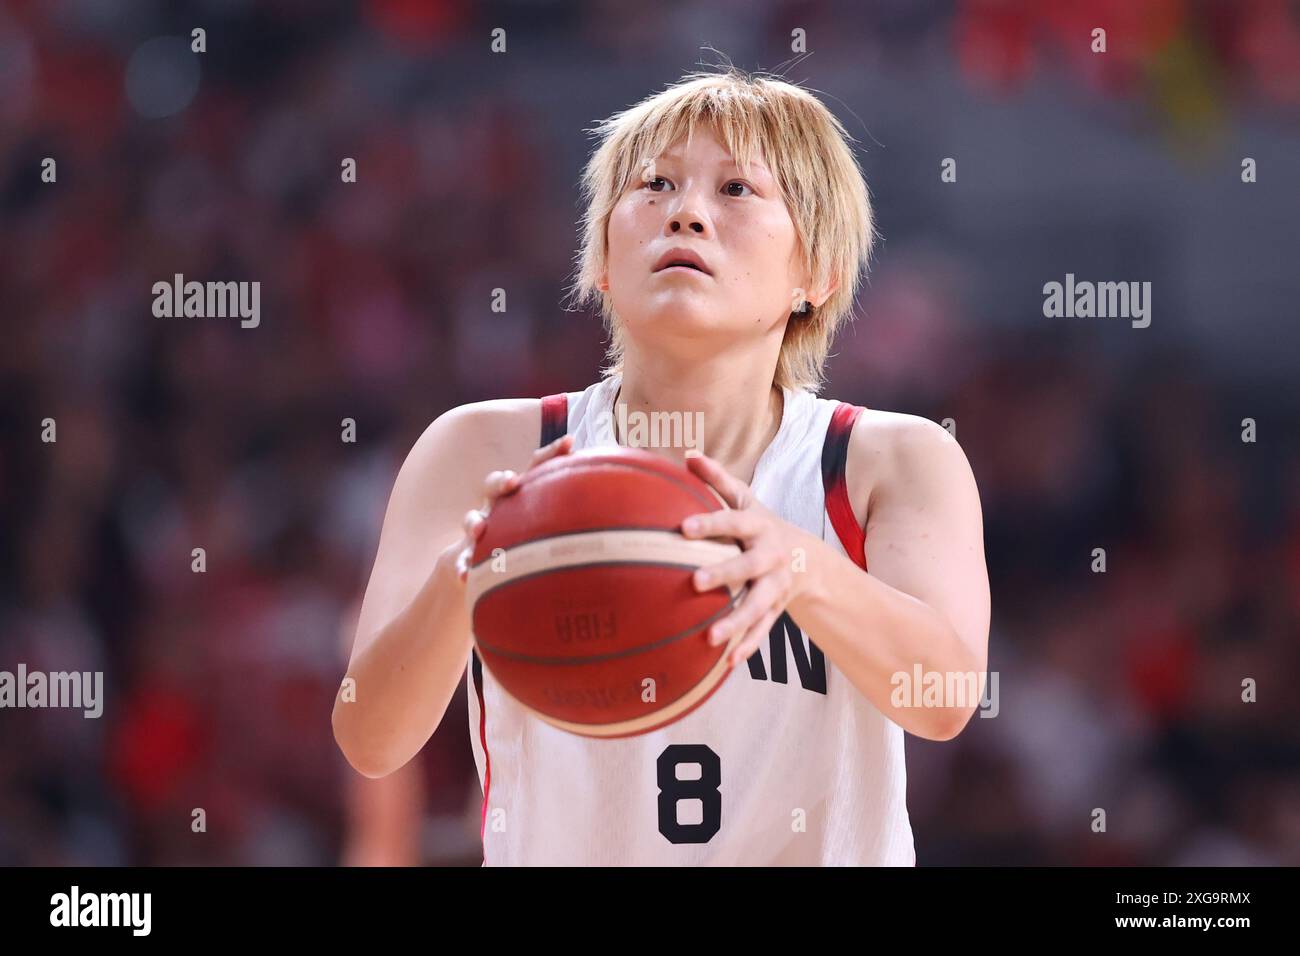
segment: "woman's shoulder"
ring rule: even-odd
[[[525,459],[537,448],[545,430],[543,424],[544,402],[550,398],[553,403],[544,409],[548,415],[569,418],[574,414],[581,416],[588,405],[608,400],[610,388],[617,386],[618,382],[616,376],[602,379],[584,388],[557,392],[543,397],[491,399],[459,405],[445,412],[429,425],[425,434],[435,441],[444,433],[453,433],[459,441],[483,439],[496,447],[497,452],[518,453],[520,449],[526,450]],[[567,421],[561,423],[567,429]]]
[[[859,415],[854,428],[853,443],[899,453],[906,453],[921,448],[956,443],[953,434],[941,424],[918,415],[866,407]]]
[[[485,435],[500,435],[521,434],[529,430],[529,426],[540,426],[541,398],[501,398],[476,401],[455,406],[438,416],[428,427],[429,431],[435,429],[467,433],[481,433]]]
[[[834,410],[840,406],[858,410],[854,419],[849,444],[849,457],[881,458],[892,453],[902,453],[955,442],[952,433],[942,425],[922,416],[870,407],[832,398],[817,397],[818,402]]]
[[[917,415],[874,408],[864,408],[857,416],[848,443],[846,469],[846,484],[856,516],[864,528],[873,502],[880,501],[893,490],[925,485],[959,459],[964,463],[965,457],[952,432],[935,421]]]
[[[454,463],[476,474],[482,474],[488,470],[525,467],[537,445],[541,429],[541,398],[503,398],[471,402],[452,407],[433,420],[415,442],[407,457],[407,464],[417,470],[448,468]]]

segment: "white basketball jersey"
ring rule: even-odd
[[[642,736],[595,740],[562,731],[529,714],[504,692],[472,651],[469,664],[469,716],[473,750],[484,795],[482,826],[485,865],[811,865],[915,865],[914,843],[907,810],[903,730],[880,713],[785,614],[773,626],[767,644],[731,673],[704,704],[675,723]],[[860,529],[855,524],[843,485],[843,463],[856,407],[787,388],[779,432],[758,461],[751,487],[764,506],[865,566]],[[622,376],[615,375],[567,398],[567,424],[559,395],[544,403],[543,438],[571,431],[575,449],[616,446],[612,407]],[[840,535],[848,538],[857,555],[846,549]]]

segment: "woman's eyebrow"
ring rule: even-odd
[[[741,169],[740,165],[731,157],[719,159],[714,165],[719,168],[732,168]],[[761,160],[754,159],[751,163],[751,170],[765,174],[770,178],[771,172]],[[661,160],[672,162],[681,162],[681,156],[674,151],[661,154]]]

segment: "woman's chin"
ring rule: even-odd
[[[630,329],[634,328],[638,331],[648,331],[652,334],[669,332],[681,335],[701,334],[725,330],[734,324],[727,321],[721,310],[708,308],[706,304],[693,302],[679,304],[645,313],[636,319],[626,319],[625,323]]]

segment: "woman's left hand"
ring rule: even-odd
[[[709,642],[714,645],[725,643],[738,633],[743,635],[732,652],[731,666],[737,666],[757,650],[773,624],[800,590],[802,575],[793,572],[797,549],[806,546],[809,536],[759,503],[750,487],[725,471],[716,461],[702,454],[687,456],[686,466],[719,493],[731,508],[689,516],[683,523],[682,534],[689,539],[728,537],[741,541],[742,554],[695,571],[694,587],[701,591],[723,586],[750,587],[740,603],[709,629]]]

